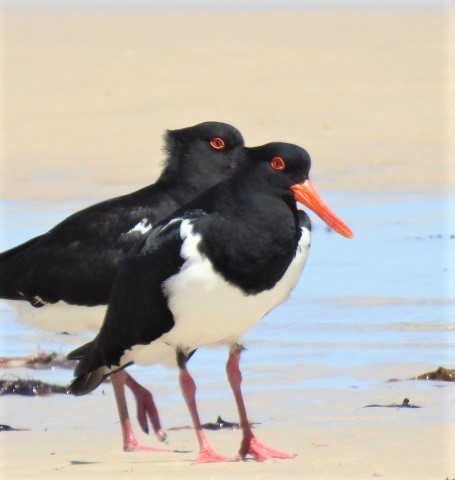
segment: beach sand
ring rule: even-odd
[[[383,9],[340,8],[334,9],[232,11],[176,10],[15,9],[10,6],[2,12],[3,55],[1,196],[4,200],[62,201],[94,201],[129,192],[152,182],[162,166],[162,132],[210,120],[230,122],[241,130],[248,146],[279,140],[301,144],[313,157],[312,178],[320,191],[374,193],[384,197],[449,195],[455,189],[455,173],[452,162],[455,126],[453,112],[454,77],[453,15],[442,7]],[[362,408],[368,404],[398,402],[408,395],[409,382],[386,383],[390,377],[407,378],[439,365],[423,365],[416,359],[415,364],[393,365],[362,373],[373,381],[368,390],[307,389],[302,393],[292,389],[263,388],[247,392],[247,404],[259,438],[275,447],[299,453],[295,460],[190,466],[196,452],[194,433],[188,430],[169,432],[169,446],[187,453],[123,453],[112,391],[108,386],[87,397],[1,398],[2,422],[31,431],[0,433],[1,473],[6,478],[112,478],[265,479],[288,478],[327,479],[368,478],[444,480],[455,478],[455,433],[453,384],[419,384],[412,402],[425,407],[419,410]],[[165,427],[189,424],[183,401],[159,404]],[[237,418],[221,364],[216,412],[230,420]],[[216,448],[227,455],[237,452],[240,432],[208,432]],[[155,438],[140,435],[141,442],[157,446]],[[168,395],[178,395],[178,386]]]
[[[357,9],[274,11],[77,11],[6,11],[3,16],[3,199],[105,198],[151,182],[156,177],[162,157],[162,134],[166,129],[183,127],[212,119],[235,124],[244,134],[248,146],[279,140],[297,143],[307,148],[314,159],[313,178],[325,189],[430,192],[455,185],[454,171],[448,167],[450,137],[455,130],[449,122],[449,92],[453,93],[454,61],[450,62],[450,14],[441,8],[426,9],[370,10]]]
[[[406,479],[440,479],[453,478],[455,435],[453,407],[454,395],[452,386],[420,386],[412,401],[422,409],[362,408],[369,404],[388,404],[391,397],[401,399],[416,388],[407,382],[380,382],[367,391],[316,390],[302,393],[294,390],[263,389],[259,392],[249,392],[245,394],[252,421],[261,423],[253,428],[259,439],[277,448],[297,453],[295,459],[261,463],[251,461],[228,464],[191,465],[197,453],[195,436],[192,430],[168,431],[169,447],[185,453],[122,453],[120,433],[112,390],[108,384],[90,396],[78,398],[56,395],[46,398],[2,398],[9,422],[17,428],[31,428],[29,432],[6,432],[1,434],[2,461],[4,478],[95,478],[218,479],[236,478],[247,479],[365,479],[369,478]],[[215,449],[226,455],[234,455],[239,448],[240,431],[221,430],[207,433]],[[165,427],[187,426],[191,422],[181,400],[172,404],[159,404]],[[236,418],[235,409],[226,384],[220,378],[220,389],[224,394],[217,398],[217,407],[224,417],[231,420]],[[206,418],[208,406],[215,401],[199,401],[204,421],[214,421],[216,417]],[[160,446],[154,437],[138,434],[140,441],[147,445]],[[381,378],[383,371],[369,372]],[[153,393],[160,395],[160,387],[156,386]]]

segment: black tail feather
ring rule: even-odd
[[[103,381],[106,378],[110,375],[111,371],[106,367],[101,367],[91,372],[79,375],[67,388],[67,393],[72,395],[79,396],[85,395],[91,392],[97,388]]]
[[[75,380],[67,387],[67,393],[77,396],[81,396],[89,393],[96,389],[103,381],[113,373],[129,366],[132,362],[120,366],[116,365],[107,366],[99,357],[96,348],[96,339],[86,344],[85,344],[69,353],[66,357],[70,360],[80,360],[75,369]]]
[[[87,394],[95,390],[104,379],[109,376],[112,371],[111,369],[105,366],[100,362],[93,362],[94,358],[94,341],[91,341],[74,350],[67,355],[68,360],[79,360],[79,362],[75,369],[75,380],[68,386],[67,393],[79,396]]]
[[[72,351],[67,355],[67,359],[70,360],[79,360],[83,358],[85,354],[89,351],[91,347],[93,342],[89,342],[89,343],[83,345]]]

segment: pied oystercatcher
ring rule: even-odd
[[[76,378],[69,387],[70,394],[83,395],[95,389],[107,376],[134,363],[142,365],[170,361],[178,364],[181,389],[190,412],[199,443],[199,452],[196,463],[232,460],[218,454],[210,446],[202,430],[195,399],[195,384],[186,367],[187,361],[195,350],[206,345],[228,344],[229,352],[226,371],[238,408],[243,436],[238,458],[244,458],[249,454],[260,461],[275,457],[290,458],[294,455],[266,446],[253,435],[247,416],[240,388],[241,376],[239,365],[242,335],[272,309],[286,300],[297,283],[306,260],[310,243],[310,220],[306,213],[297,209],[296,200],[313,210],[334,230],[347,237],[353,237],[352,231],[328,208],[309,181],[310,157],[304,149],[291,144],[272,143],[261,147],[245,149],[246,160],[229,179],[210,189],[160,223],[141,239],[136,253],[125,262],[114,284],[103,326],[95,339],[71,353],[68,358],[80,360],[75,372]]]
[[[89,331],[98,332],[105,314],[94,309],[75,309],[76,318],[69,315],[69,310],[59,308],[64,304],[91,306],[107,304],[110,290],[119,268],[137,240],[155,224],[201,192],[231,174],[234,162],[240,156],[235,152],[245,144],[239,130],[230,125],[218,122],[205,122],[195,126],[166,132],[164,140],[167,156],[162,173],[155,183],[133,193],[98,203],[71,215],[48,232],[14,248],[0,254],[0,298],[12,300],[25,300],[35,307],[49,306],[43,309],[23,309],[24,302],[13,302],[23,321],[54,331],[82,332]],[[139,445],[131,428],[125,397],[124,386],[129,386],[136,398],[138,419],[143,431],[148,432],[148,418],[161,442],[165,438],[151,394],[124,371],[119,371],[112,379],[120,417],[123,439],[123,447],[125,451],[158,449]]]

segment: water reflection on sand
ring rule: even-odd
[[[326,230],[322,223],[313,217],[314,228],[310,258],[300,282],[289,301],[271,313],[245,337],[247,349],[242,360],[247,381],[245,388],[259,388],[263,385],[286,385],[290,388],[311,388],[318,385],[333,388],[358,388],[373,381],[385,381],[391,376],[408,378],[440,365],[452,368],[455,363],[455,298],[452,292],[454,269],[451,253],[455,247],[455,222],[449,222],[450,211],[455,210],[455,200],[445,198],[385,199],[332,193],[326,196],[328,201],[355,232],[357,237],[349,241]],[[45,231],[74,211],[88,205],[74,202],[3,202],[1,249],[6,249]],[[85,340],[76,336],[46,334],[15,322],[14,313],[5,306],[0,306],[2,356],[28,355],[39,349],[64,353]],[[204,383],[209,385],[218,380],[226,355],[225,348],[201,350],[192,359],[192,369],[200,378],[202,393]],[[150,369],[133,368],[141,381],[170,386],[175,382],[175,374],[158,366]],[[55,369],[51,372],[39,371],[40,379],[68,382],[72,371]]]

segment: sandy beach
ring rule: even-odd
[[[224,479],[231,478],[254,479],[299,478],[320,479],[359,479],[376,478],[401,479],[446,479],[453,471],[454,433],[453,388],[424,388],[415,395],[414,401],[426,407],[415,411],[383,408],[362,408],[367,404],[379,402],[387,403],[391,395],[400,398],[408,394],[410,387],[406,382],[389,384],[379,384],[367,393],[354,390],[345,393],[323,390],[306,396],[290,391],[264,390],[246,395],[253,420],[262,422],[254,430],[259,439],[276,447],[298,453],[295,459],[261,463],[251,461],[228,464],[191,465],[197,452],[194,433],[190,430],[169,431],[169,446],[185,453],[122,453],[112,389],[108,386],[88,397],[78,398],[56,396],[36,399],[14,397],[2,398],[10,424],[31,428],[30,432],[2,432],[2,473],[13,478],[69,478],[127,478]],[[232,455],[237,451],[240,440],[240,431],[208,432],[208,436],[220,453]],[[171,427],[189,425],[183,401],[173,405],[160,405],[165,426]],[[221,408],[228,418],[237,418],[226,384],[220,388],[226,393],[216,408]],[[142,435],[138,436],[144,444],[159,446],[155,438]],[[201,401],[201,408],[210,408],[210,402]]]
[[[313,179],[326,189],[429,192],[454,185],[454,172],[448,168],[450,137],[455,129],[449,122],[449,93],[453,93],[453,64],[450,60],[450,14],[440,7],[407,10],[362,9],[269,11],[151,11],[5,10],[3,17],[3,184],[2,195],[4,199],[82,197],[105,198],[151,182],[156,176],[162,155],[161,135],[167,128],[178,128],[209,120],[225,121],[239,128],[250,146],[278,140],[297,143],[307,148],[314,158]]]
[[[425,7],[306,9],[161,9],[15,8],[8,2],[2,13],[1,199],[5,203],[26,201],[31,214],[44,206],[68,201],[81,206],[143,187],[156,179],[163,158],[162,137],[165,130],[186,127],[209,119],[232,123],[243,133],[248,146],[279,140],[296,143],[307,149],[313,157],[312,179],[322,193],[343,199],[348,192],[363,204],[373,197],[387,202],[397,198],[426,199],[454,194],[455,95],[454,12],[440,2]],[[1,474],[6,478],[23,479],[123,478],[212,479],[364,479],[368,478],[442,480],[455,478],[455,392],[453,383],[408,381],[404,380],[439,366],[416,357],[401,365],[392,362],[348,371],[360,381],[368,381],[368,388],[291,388],[293,375],[310,381],[320,379],[320,369],[306,369],[304,348],[294,371],[273,371],[283,387],[260,382],[267,365],[248,366],[245,379],[255,386],[245,392],[257,435],[268,444],[299,454],[294,460],[191,466],[196,453],[195,434],[189,430],[170,431],[168,447],[185,453],[123,453],[112,390],[109,385],[82,399],[58,395],[40,398],[0,397],[0,423],[30,430],[0,433]],[[191,423],[176,384],[153,388],[166,429]],[[235,407],[220,362],[211,388],[219,393],[216,399],[202,397],[203,421],[213,421],[218,414],[236,421]],[[215,446],[224,454],[236,454],[240,437],[239,431],[208,432]],[[363,408],[369,404],[399,402],[409,394],[420,409]],[[449,297],[447,311],[453,312],[453,290],[441,288],[441,298]],[[158,446],[154,436],[138,435],[143,443]],[[455,359],[448,349],[446,367],[455,368]],[[5,373],[28,375],[19,368]],[[388,382],[391,377],[406,381]]]

